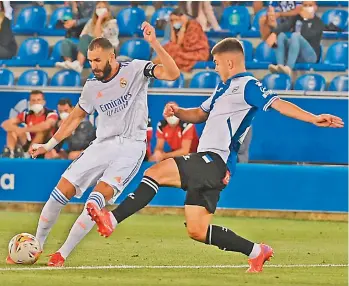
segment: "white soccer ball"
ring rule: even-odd
[[[22,233],[14,236],[11,240],[9,244],[9,255],[13,262],[17,264],[34,264],[39,258],[42,252],[40,244],[36,237],[30,234],[26,233]]]

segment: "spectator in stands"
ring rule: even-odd
[[[57,62],[56,65],[58,67],[68,69],[72,69],[80,73],[82,72],[83,68],[87,55],[88,46],[92,39],[98,37],[104,37],[108,39],[113,45],[116,49],[119,44],[118,36],[119,32],[117,24],[116,19],[113,18],[108,2],[104,1],[99,1],[101,2],[97,2],[95,11],[92,18],[86,24],[80,35],[80,40],[78,44],[76,44],[71,41],[67,41],[64,43],[62,43],[62,55],[66,61],[62,62]],[[77,51],[77,60],[73,61],[75,55]]]
[[[2,157],[16,158],[23,157],[25,152],[29,149],[30,145],[34,143],[42,143],[47,142],[53,134],[58,117],[56,111],[45,108],[45,98],[43,92],[34,89],[30,94],[29,103],[29,111],[25,111],[18,114],[17,117],[11,118],[3,122],[1,126],[7,133],[7,145],[4,149]],[[19,124],[25,125],[20,128]]]
[[[271,33],[272,29],[276,28],[277,24],[285,22],[289,17],[297,16],[300,12],[302,7],[299,3],[299,1],[269,1],[269,6],[267,11],[267,15],[261,17],[259,21],[260,32],[263,40],[266,40]],[[277,43],[273,43],[273,45],[275,44]]]
[[[172,12],[170,17],[171,31],[171,41],[164,45],[165,50],[168,52],[175,61],[179,69],[186,72],[190,72],[197,61],[207,61],[209,57],[209,46],[207,37],[199,23],[195,20],[190,19],[184,12],[182,9],[178,8]],[[156,57],[152,62],[158,63],[158,59]]]
[[[74,160],[80,156],[81,152],[85,150],[88,146],[96,137],[96,132],[94,127],[89,120],[83,120],[79,125],[73,134],[59,144],[51,151],[45,154],[45,159],[67,159]],[[58,129],[62,123],[69,115],[73,110],[73,106],[69,98],[61,98],[58,103],[59,121],[57,122],[56,129]],[[67,149],[66,151],[62,149],[64,144],[67,144]]]
[[[17,44],[15,40],[15,38],[12,32],[11,24],[12,16],[12,8],[9,1],[0,1],[0,59],[9,59],[16,55],[17,49]]]
[[[85,25],[92,16],[95,8],[94,2],[90,1],[67,1],[63,4],[66,6],[70,6],[72,11],[72,17],[64,14],[64,18],[57,23],[58,26],[66,29],[66,38],[79,38],[80,35]],[[66,40],[62,43],[65,45],[68,40]]]
[[[151,156],[151,141],[153,134],[153,129],[151,124],[151,120],[148,116],[147,134],[147,144],[146,155],[144,159],[146,161],[148,161]]]
[[[157,134],[156,132],[157,141],[155,149],[153,154],[148,161],[158,162],[172,157],[186,155],[190,153],[196,152],[199,142],[197,133],[196,129],[194,125],[179,120],[176,116],[166,117],[164,116],[165,119],[160,121],[157,126]],[[164,150],[165,142],[171,147],[171,151],[166,153]]]
[[[277,46],[275,49],[277,61],[277,65],[270,65],[269,70],[273,73],[284,73],[291,75],[296,62],[311,63],[316,63],[320,57],[321,48],[320,43],[325,26],[321,19],[315,15],[317,6],[315,1],[304,1],[302,5],[302,9],[299,15],[291,18],[287,21],[273,29],[272,32],[266,41],[268,45],[272,45],[276,40]],[[290,40],[286,35],[285,32],[292,32]],[[285,62],[285,57],[287,58]]]
[[[198,22],[201,26],[204,31],[208,31],[212,28],[214,31],[218,31],[222,30],[218,23],[218,22],[214,13],[214,11],[210,1],[180,1],[178,5],[179,7]]]

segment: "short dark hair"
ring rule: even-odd
[[[41,94],[44,100],[45,98],[44,93],[40,90],[32,90],[30,93],[30,97],[32,95]]]
[[[97,37],[91,41],[89,45],[88,50],[92,51],[97,48],[99,47],[103,49],[103,50],[114,49],[113,45],[111,43],[107,38],[101,37]]]
[[[171,14],[171,15],[180,16],[185,15],[186,13],[186,12],[182,7],[178,7],[172,11]]]
[[[212,49],[211,54],[214,55],[219,53],[230,52],[239,52],[243,54],[244,54],[243,46],[239,40],[235,38],[226,38],[217,43]]]
[[[64,105],[68,104],[70,107],[73,107],[71,100],[68,98],[61,98],[58,103],[58,105]]]

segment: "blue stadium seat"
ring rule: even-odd
[[[218,74],[216,72],[212,71],[202,71],[204,72],[199,72],[195,74],[191,80],[190,84],[190,88],[215,88],[218,84],[220,82],[220,78]]]
[[[168,81],[155,79],[152,85],[153,88],[183,88],[184,86],[184,77],[182,73],[179,78],[177,80],[173,81]]]
[[[64,18],[64,17],[71,16],[72,19],[72,11],[70,7],[61,7],[57,9],[52,13],[52,14],[50,18],[49,24],[48,25],[48,29],[56,29],[56,25],[57,21]]]
[[[247,67],[253,69],[268,69],[268,65],[271,64],[276,64],[276,58],[274,50],[268,46],[265,42],[261,42],[257,47],[255,51],[253,62],[249,62],[247,63]]]
[[[53,86],[62,86],[73,87],[77,87],[81,86],[81,79],[80,74],[73,70],[62,70],[58,72],[52,77],[50,85]]]
[[[344,64],[347,69],[348,67],[348,42],[336,42],[329,47],[324,61],[325,64]]]
[[[253,46],[251,42],[247,40],[241,40],[241,41],[243,45],[244,53],[246,62],[247,61],[252,61],[253,57]]]
[[[0,69],[0,86],[12,86],[14,83],[14,77],[13,72],[7,69]]]
[[[267,11],[266,9],[262,9],[256,14],[252,22],[251,29],[248,31],[243,32],[241,35],[243,37],[260,37],[260,34],[259,21],[262,16],[266,15]]]
[[[22,9],[19,14],[15,25],[13,29],[14,32],[17,33],[24,34],[28,34],[39,33],[42,28],[43,30],[46,25],[46,12],[44,8],[39,6],[34,6],[36,7],[27,7]]]
[[[163,19],[167,21],[168,20],[170,15],[174,9],[175,8],[169,7],[164,7],[155,11],[151,18],[150,23],[153,26],[155,26],[157,20],[159,20]]]
[[[326,82],[323,76],[319,74],[304,74],[297,79],[294,84],[294,88],[295,90],[314,91],[323,91],[325,90]]]
[[[348,75],[338,75],[340,76],[336,76],[331,82],[328,90],[330,91],[347,92],[348,90]]]
[[[5,60],[4,62],[6,66],[33,66],[37,65],[40,60],[47,60],[49,53],[49,45],[47,41],[41,38],[27,38],[21,45],[18,52],[17,56],[9,60]]]
[[[285,74],[267,74],[263,79],[262,81],[263,85],[267,87],[268,89],[281,90],[290,90],[292,82],[290,76],[289,76]]]
[[[42,70],[31,69],[26,71],[21,74],[18,80],[17,85],[22,86],[47,86],[48,80],[48,76],[46,72]]]
[[[250,16],[247,8],[246,7],[238,6],[232,6],[224,9],[220,24],[223,29],[227,29],[234,32],[239,33],[245,32],[249,30],[250,24]]]
[[[126,8],[120,11],[118,15],[117,16],[117,23],[119,28],[119,32],[121,36],[132,36],[141,30],[141,25],[146,19],[145,13],[143,9],[136,7],[129,7],[131,8]]]
[[[343,30],[347,29],[348,23],[348,12],[344,10],[334,9],[332,10],[328,10],[325,12],[323,14],[321,18],[323,22],[327,25],[328,25],[331,23]]]
[[[122,56],[127,56],[133,59],[149,60],[151,55],[151,51],[150,46],[144,39],[132,39],[123,43],[120,49],[119,55]]]

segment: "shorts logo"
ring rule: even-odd
[[[228,185],[228,184],[230,180],[230,173],[227,169],[226,174],[222,181],[224,185]]]
[[[190,155],[186,155],[182,157],[185,159],[183,160],[187,160],[190,159]]]
[[[120,185],[121,181],[121,177],[116,177],[114,178]]]
[[[125,88],[127,84],[127,82],[125,78],[121,78],[120,81],[120,86],[121,88]]]

